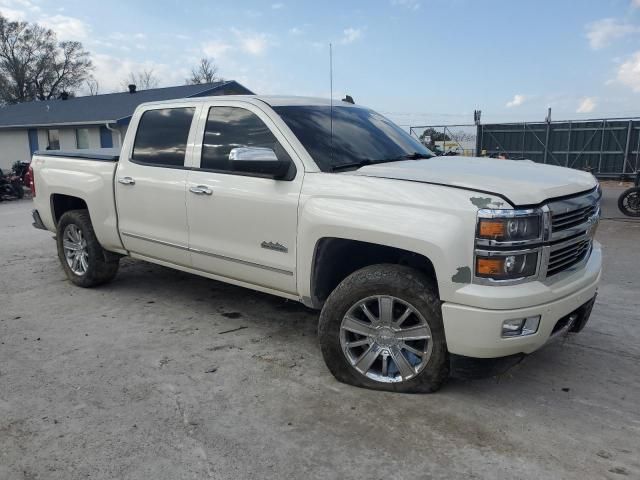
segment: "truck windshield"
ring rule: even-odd
[[[333,120],[330,106],[277,106],[273,108],[290,128],[306,149],[321,170],[327,172],[350,168],[357,168],[368,164],[381,163],[411,159],[417,160],[434,156],[426,147],[388,119],[369,109],[359,107],[333,106]]]

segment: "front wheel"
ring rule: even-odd
[[[621,212],[626,215],[632,217],[640,217],[640,187],[634,187],[627,190],[621,194],[618,200],[618,206]]]
[[[97,239],[87,210],[72,210],[63,214],[58,223],[57,230],[57,238],[58,256],[68,278],[75,284],[82,287],[92,287],[109,282],[115,277],[119,264],[119,257],[103,249]]]
[[[438,390],[448,377],[449,361],[439,300],[433,281],[417,270],[405,266],[383,264],[366,267],[351,274],[329,296],[321,313],[319,327],[320,344],[324,359],[329,369],[338,380],[352,385],[374,389],[410,393],[426,393]]]

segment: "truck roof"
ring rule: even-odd
[[[195,104],[209,102],[213,99],[221,101],[234,100],[238,100],[252,103],[263,102],[273,107],[280,106],[299,106],[303,105],[312,106],[327,106],[331,105],[331,100],[327,98],[295,96],[261,95],[228,95],[224,96],[209,96],[153,102],[143,103],[140,107],[163,105],[168,105],[178,103],[193,103]],[[333,105],[352,107],[358,107],[349,103],[334,99]]]

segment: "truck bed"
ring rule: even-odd
[[[118,232],[114,188],[114,177],[117,166],[118,149],[98,150],[67,151],[53,150],[35,153],[31,164],[33,169],[36,189],[35,206],[45,227],[52,232],[56,231],[57,218],[55,208],[62,195],[82,200],[88,209],[96,236],[104,248],[113,251],[124,252]]]

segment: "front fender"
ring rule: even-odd
[[[368,190],[367,195],[359,195],[362,185],[358,179],[357,185],[342,185],[341,191],[349,191],[351,199],[341,195],[326,195],[327,189],[325,184],[323,195],[308,195],[303,191],[299,217],[298,258],[298,290],[303,298],[311,298],[311,280],[316,245],[321,239],[329,237],[362,241],[407,250],[427,257],[434,266],[441,298],[444,302],[453,298],[456,290],[471,282],[476,216],[478,208],[477,193],[461,189],[384,179],[364,179],[365,183],[374,181],[377,190]]]

